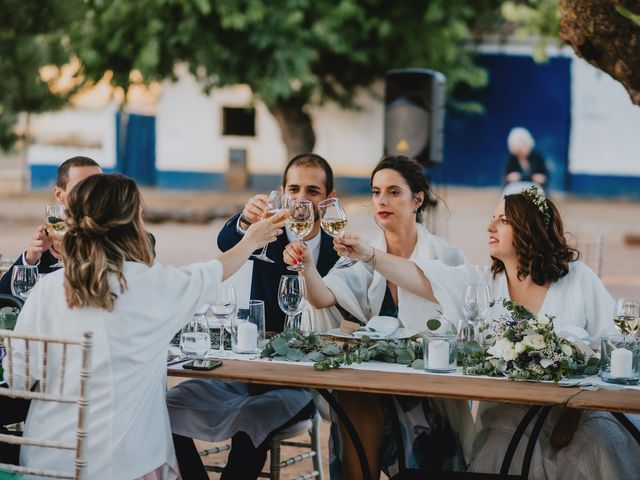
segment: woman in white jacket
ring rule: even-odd
[[[392,402],[382,396],[340,392],[338,399],[360,433],[373,477],[377,478],[381,469],[392,476],[398,469],[398,446],[392,431],[392,423],[396,415],[405,433],[403,444],[406,465],[415,468],[439,470],[459,466],[464,448],[470,449],[473,427],[467,401],[436,401],[424,398],[394,397]],[[350,319],[365,325],[372,317],[380,315],[397,317],[400,326],[418,331],[426,330],[426,320],[439,316],[437,303],[416,295],[409,289],[400,275],[393,279],[375,271],[375,256],[360,257],[361,261],[346,269],[333,268],[323,279],[315,268],[308,250],[297,243],[291,243],[284,252],[284,261],[291,264],[303,262],[308,269],[300,273],[307,281],[307,299],[312,306],[318,309],[338,305],[350,315]],[[465,264],[465,258],[461,251],[430,232],[420,224],[422,213],[430,202],[430,187],[421,165],[407,157],[387,155],[382,158],[371,174],[372,208],[375,219],[381,230],[372,241],[376,248],[399,258],[407,258],[415,261],[438,259],[451,266]],[[332,432],[331,467],[331,480],[359,478],[360,466],[353,446],[346,434],[338,435],[338,426],[334,423]],[[340,247],[339,240],[334,240],[334,246]]]
[[[213,260],[180,268],[164,266],[154,261],[149,237],[143,228],[141,196],[134,181],[118,174],[90,176],[77,185],[70,194],[66,219],[67,231],[64,240],[64,268],[43,278],[32,291],[19,316],[15,332],[80,339],[83,331],[93,331],[92,373],[89,381],[90,401],[88,420],[87,477],[93,480],[172,479],[178,476],[165,400],[167,347],[173,335],[188,321],[199,306],[212,301],[222,281],[234,273],[255,250],[275,239],[284,223],[279,216],[252,225],[238,245]],[[49,402],[33,401],[24,427],[26,436],[73,443],[77,418],[76,407]],[[21,464],[44,469],[60,469],[74,464],[71,452],[25,446],[21,452]],[[77,396],[80,358],[69,358],[65,379],[68,394]],[[59,370],[56,364],[49,364],[48,385],[59,385]],[[14,372],[22,372],[21,344],[16,342]],[[30,348],[30,365],[39,365],[40,348]],[[31,382],[36,382],[43,373],[33,368]],[[14,383],[21,384],[22,378],[14,377]]]

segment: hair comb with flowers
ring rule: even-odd
[[[532,202],[542,214],[544,223],[547,228],[549,228],[551,223],[551,218],[549,208],[547,201],[545,197],[537,186],[531,184],[531,186],[522,190],[521,193],[531,200]]]

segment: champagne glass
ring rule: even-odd
[[[183,355],[194,359],[201,362],[210,347],[210,337],[209,328],[204,315],[200,314],[194,314],[193,319],[182,328],[180,339],[180,348]]]
[[[237,307],[237,299],[235,289],[233,286],[223,286],[219,288],[214,301],[210,305],[209,310],[219,326],[220,338],[218,354],[220,356],[226,356],[224,345],[225,328],[230,331],[231,327]]]
[[[53,238],[62,239],[66,231],[66,225],[64,221],[64,207],[61,205],[47,205],[45,208],[45,219],[44,223],[47,234]],[[50,267],[62,267],[63,263],[61,259],[58,259],[58,261]]]
[[[287,222],[287,226],[296,237],[299,243],[302,244],[304,237],[310,233],[314,225],[314,213],[312,201],[307,200],[302,200],[300,201],[294,201],[290,203],[290,216]],[[287,269],[294,271],[303,271],[307,269],[302,262],[297,264],[287,266]]]
[[[323,201],[318,204],[321,227],[327,234],[335,238],[339,238],[345,233],[348,222],[346,213],[343,206],[338,198],[331,198]],[[346,257],[341,257],[339,261],[333,266],[336,268],[347,268],[357,263],[357,259],[350,259]]]
[[[262,220],[263,219],[269,218],[280,211],[283,207],[283,194],[279,191],[271,191],[269,195],[269,201],[266,207],[266,209],[262,216]],[[276,263],[266,255],[266,252],[268,244],[262,248],[261,253],[251,255],[252,258],[270,263]]]
[[[306,304],[305,293],[306,295],[306,287],[304,278],[296,275],[283,275],[280,280],[278,290],[278,303],[281,309],[287,316],[285,329],[290,330],[300,330],[300,323],[297,317],[302,311]]]
[[[484,284],[477,284],[473,285],[467,285],[464,296],[463,313],[466,321],[473,327],[473,340],[477,341],[480,345],[483,345],[483,341],[481,329],[482,324],[486,318],[489,310],[490,298],[488,286]]]
[[[640,328],[640,300],[628,299],[617,299],[613,321],[616,329],[622,335],[626,337],[628,335],[635,335]]]
[[[13,267],[11,278],[11,290],[13,295],[25,300],[28,296],[31,290],[37,282],[38,278],[37,266],[25,265],[17,265]]]

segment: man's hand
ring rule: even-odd
[[[30,265],[34,265],[38,263],[43,253],[43,252],[52,247],[52,237],[46,236],[44,226],[40,226],[32,238],[32,240],[25,254],[25,260]]]
[[[252,224],[260,221],[269,203],[269,196],[264,194],[257,194],[249,199],[245,205],[242,214],[245,219]],[[242,222],[241,223],[241,227],[243,227]]]

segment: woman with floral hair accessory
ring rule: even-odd
[[[407,289],[416,295],[439,302],[446,318],[462,318],[464,286],[474,283],[488,284],[493,299],[506,299],[517,303],[541,318],[545,315],[555,316],[554,326],[556,330],[572,326],[586,330],[593,344],[603,335],[616,334],[613,322],[614,301],[596,274],[578,259],[578,252],[567,245],[561,218],[553,202],[532,191],[507,196],[500,202],[487,227],[492,263],[490,267],[463,265],[452,267],[437,261],[412,261],[392,256],[371,247],[355,235],[345,235],[337,249],[339,254],[362,260],[376,255],[375,269],[392,282],[402,277]],[[529,478],[536,480],[545,479],[582,480],[598,478],[619,479],[637,478],[640,467],[640,447],[630,434],[607,412],[583,412],[571,443],[560,449],[553,448],[550,441],[552,430],[565,411],[555,407],[545,421],[532,460]],[[513,405],[481,403],[478,416],[481,429],[474,443],[473,454],[469,470],[476,472],[498,472],[507,447],[527,408]],[[519,448],[515,456],[509,473],[520,473],[524,448]],[[495,305],[488,316],[495,319],[506,313],[502,305]],[[519,445],[528,443],[527,432]]]

